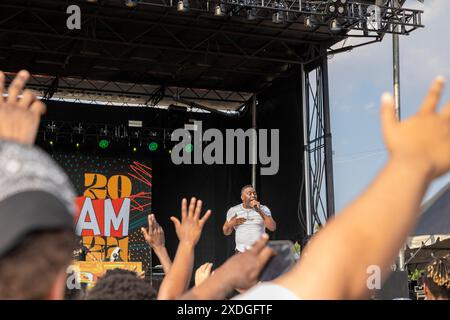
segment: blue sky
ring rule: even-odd
[[[329,74],[334,160],[334,178],[336,211],[340,210],[363,191],[385,163],[387,156],[381,135],[379,118],[378,114],[380,97],[383,92],[392,92],[392,38],[389,34],[382,42],[358,48],[351,52],[339,54],[329,58]],[[422,22],[426,28],[417,30],[409,35],[400,37],[401,63],[401,98],[402,118],[408,117],[416,111],[428,89],[430,83],[438,75],[443,75],[447,80],[447,86],[442,104],[450,99],[450,28],[447,21],[450,10],[450,0],[427,0],[424,5],[414,0],[408,0],[404,7],[423,10]],[[430,188],[425,199],[430,197],[450,181],[450,173],[434,182]],[[348,39],[346,45],[360,43],[360,39]],[[342,43],[335,47],[341,47]]]

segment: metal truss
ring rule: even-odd
[[[314,233],[315,226],[320,226],[329,218],[334,215],[334,197],[333,176],[332,153],[332,144],[330,124],[329,102],[328,89],[328,75],[327,62],[326,58],[322,58],[316,64],[303,66],[302,71],[303,108],[304,134],[304,161],[305,177],[306,219],[307,234],[310,235]]]
[[[132,127],[127,124],[97,123],[81,121],[59,120],[42,120],[40,126],[37,140],[46,144],[51,141],[51,146],[66,146],[78,141],[80,144],[93,146],[97,145],[100,140],[104,139],[116,142],[116,147],[126,145],[139,147],[143,146],[146,147],[151,142],[156,142],[164,148],[168,147],[171,148],[174,144],[171,139],[171,135],[175,128],[170,127],[150,127],[146,126],[140,127]]]
[[[32,75],[27,87],[38,92],[40,96],[47,100],[90,104],[95,105],[112,105],[117,106],[148,107],[166,108],[173,104],[179,104],[187,107],[187,111],[196,112],[204,112],[209,111],[203,109],[208,109],[219,110],[225,113],[235,112],[244,105],[251,99],[252,95],[251,93],[206,89],[169,87],[141,84],[135,83],[135,84],[94,80],[37,75]],[[11,82],[16,74],[13,73],[6,73],[7,82]],[[191,107],[193,103],[198,107]]]
[[[421,15],[423,11],[397,7],[394,3],[395,0],[385,0],[383,5],[376,5],[362,1],[346,1],[343,14],[329,12],[330,1],[326,0],[219,0],[215,2],[207,1],[183,1],[189,4],[189,10],[199,10],[223,16],[244,16],[251,20],[273,18],[272,14],[279,14],[279,20],[272,20],[276,23],[296,22],[307,17],[315,17],[317,26],[312,28],[317,30],[319,25],[327,25],[331,19],[338,18],[341,24],[342,30],[349,31],[362,31],[361,35],[353,33],[347,36],[371,36],[371,32],[375,36],[388,33],[395,34],[407,34],[423,26],[421,20]],[[178,7],[180,1],[170,0],[145,0],[138,3],[144,5],[155,5],[173,7]]]
[[[0,32],[7,34],[11,33],[39,37],[48,37],[62,42],[52,49],[40,41],[37,46],[28,48],[36,52],[65,55],[71,57],[76,57],[85,55],[71,50],[69,43],[75,40],[98,44],[99,46],[116,45],[127,47],[123,52],[112,52],[104,50],[101,57],[104,60],[120,61],[135,49],[152,49],[163,55],[166,50],[184,53],[190,55],[199,54],[216,55],[233,58],[243,58],[243,62],[252,61],[299,64],[311,61],[318,56],[304,57],[296,53],[295,46],[317,44],[321,41],[310,39],[302,39],[298,37],[289,37],[284,35],[294,21],[283,27],[261,25],[260,23],[250,26],[253,32],[240,31],[235,27],[230,30],[231,22],[222,21],[206,26],[196,24],[197,19],[191,24],[192,18],[184,17],[176,12],[156,12],[142,11],[140,16],[131,20],[114,16],[108,16],[97,13],[83,12],[82,29],[86,29],[94,23],[99,27],[109,30],[108,37],[98,36],[94,38],[83,34],[75,35],[67,30],[64,25],[57,28],[48,24],[43,18],[47,15],[56,15],[66,17],[65,11],[60,9],[49,9],[34,5],[35,1],[31,0],[25,5],[1,4],[2,7],[14,10],[13,17],[15,21],[21,21],[24,16],[31,14],[36,17],[35,23],[40,24],[44,27],[45,32],[28,30],[22,27],[7,28],[10,18],[0,21]],[[204,39],[191,44],[176,34],[183,30],[205,33]],[[249,39],[258,39],[264,43],[251,51],[234,39],[236,37],[245,37]],[[161,37],[171,40],[171,44],[160,44],[156,41],[147,42],[141,41],[144,37],[150,35],[157,31]],[[268,74],[243,68],[241,62],[238,67],[226,68],[219,70],[228,73],[235,73]],[[139,31],[128,30],[126,35],[118,31],[116,26],[121,23],[131,23],[139,26]],[[167,7],[176,6],[174,1],[167,2],[162,0],[154,2],[139,1],[139,5],[153,5]],[[271,48],[283,48],[291,52],[291,56],[282,57],[278,54],[272,54]],[[182,68],[190,56],[168,63],[168,65]],[[138,57],[134,60],[144,60],[157,62],[154,58]],[[163,19],[177,14],[177,21]],[[216,42],[219,38],[223,45],[218,47]],[[322,33],[315,30],[315,34],[321,34],[329,36],[329,33]],[[91,52],[91,56],[99,57],[99,53]],[[86,5],[86,1],[72,1]],[[0,47],[4,50],[10,50],[15,48]],[[27,50],[26,46],[14,49]],[[123,5],[116,10],[125,10]],[[110,2],[114,3],[117,1],[105,1],[106,5]],[[45,0],[50,3],[55,1]]]

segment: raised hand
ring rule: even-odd
[[[205,263],[198,268],[195,273],[195,286],[197,286],[204,282],[204,281],[210,277],[212,269],[213,264],[211,263]]]
[[[25,90],[21,98],[18,97],[22,92],[26,84],[30,77],[29,71],[21,70],[8,88],[8,97],[5,99],[3,95],[5,87],[5,76],[3,72],[0,72],[0,139],[13,141],[21,144],[32,145],[35,141],[39,125],[41,115],[45,113],[46,108],[44,104],[38,100],[36,94],[29,90]]]
[[[267,234],[264,234],[248,251],[233,256],[224,263],[216,272],[219,273],[228,275],[229,279],[235,288],[244,289],[248,289],[255,285],[262,270],[269,260],[275,253],[272,249],[266,246],[267,242],[269,238]]]
[[[444,78],[438,77],[433,83],[419,111],[413,116],[403,121],[399,122],[396,118],[393,98],[389,95],[384,95],[382,101],[381,116],[382,120],[384,140],[391,156],[411,160],[416,160],[429,168],[430,174],[430,178],[435,178],[450,170],[450,101],[445,105],[439,113],[436,109],[439,102],[444,85]]]
[[[187,200],[184,198],[181,205],[181,221],[177,218],[173,216],[170,219],[174,224],[177,236],[178,236],[180,243],[183,242],[191,244],[195,246],[199,240],[201,235],[202,230],[204,225],[209,218],[211,214],[211,210],[207,210],[201,219],[200,217],[202,206],[202,201],[192,197],[188,209],[187,207]]]
[[[159,225],[155,218],[154,214],[150,214],[149,216],[148,214],[148,228],[141,227],[141,231],[146,241],[153,249],[158,249],[164,247],[165,247],[165,236],[163,228]]]

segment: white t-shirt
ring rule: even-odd
[[[300,298],[288,289],[282,286],[269,282],[265,282],[257,285],[240,295],[233,297],[233,300],[300,300]]]
[[[262,235],[265,231],[265,227],[264,222],[262,218],[258,212],[252,208],[250,209],[245,209],[241,203],[229,209],[227,213],[227,221],[230,221],[236,214],[238,218],[245,218],[246,220],[244,223],[238,226],[234,227],[235,231],[236,250],[243,252],[246,250],[246,247],[253,245]],[[271,216],[271,212],[269,208],[261,204],[261,211],[267,216]]]

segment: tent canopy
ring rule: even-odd
[[[425,235],[450,235],[450,183],[449,183],[422,207],[422,215],[412,236]]]

